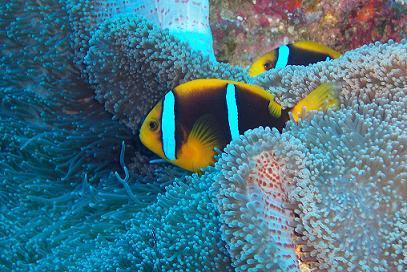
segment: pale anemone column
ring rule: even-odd
[[[135,14],[144,17],[153,23],[157,25],[162,29],[168,29],[170,33],[182,41],[187,42],[192,49],[200,52],[204,55],[209,56],[211,60],[216,61],[213,46],[213,40],[209,22],[209,0],[119,0],[107,0],[98,2],[100,18],[105,19],[110,16],[129,14]]]

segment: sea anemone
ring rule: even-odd
[[[289,197],[299,203],[295,211],[298,216],[296,232],[303,236],[299,239],[312,249],[309,256],[318,260],[318,269],[333,271],[387,271],[402,271],[405,264],[406,257],[402,250],[406,244],[406,230],[404,226],[406,221],[406,204],[403,199],[407,189],[405,182],[406,174],[406,134],[398,126],[368,114],[361,114],[349,109],[324,115],[318,114],[309,120],[305,120],[298,126],[290,125],[286,132],[300,140],[307,150],[305,163],[310,172],[309,179],[303,179]]]
[[[294,241],[294,214],[288,196],[293,190],[299,180],[308,173],[304,163],[305,155],[298,146],[301,146],[301,142],[294,138],[282,137],[277,130],[259,128],[247,132],[239,139],[234,141],[227,147],[215,167],[220,173],[213,186],[222,223],[222,235],[237,271],[299,271],[298,258]]]
[[[249,78],[243,68],[215,62],[209,54],[201,55],[204,50],[191,48],[190,39],[181,42],[173,29],[127,12],[132,2],[122,2],[124,9],[111,10],[110,1],[17,1],[0,2],[1,15],[0,110],[0,271],[140,271],[163,270],[204,271],[296,270],[308,267],[324,270],[402,270],[406,265],[406,206],[403,200],[406,190],[406,121],[406,41],[373,44],[345,54],[342,58],[305,67],[288,67],[268,72],[258,78]],[[205,169],[202,175],[191,175],[167,165],[152,166],[146,159],[145,152],[136,141],[138,123],[163,94],[178,84],[194,79],[212,77],[258,84],[275,94],[284,107],[290,107],[322,82],[335,83],[342,102],[340,110],[308,115],[297,124],[291,120],[281,135],[275,130],[259,128],[248,132],[228,146],[214,168]]]

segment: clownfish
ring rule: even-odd
[[[250,67],[248,71],[249,75],[252,77],[256,76],[264,72],[274,68],[283,68],[288,65],[307,65],[340,57],[340,53],[324,45],[310,41],[300,41],[291,44],[283,45],[263,55],[254,61],[254,62]]]
[[[260,87],[239,82],[216,79],[198,79],[179,85],[165,95],[147,115],[140,128],[139,137],[143,145],[165,160],[184,169],[194,172],[199,172],[203,168],[214,163],[215,149],[221,150],[232,140],[237,138],[247,130],[262,126],[275,127],[281,132],[290,118],[289,112],[296,122],[303,111],[324,110],[340,105],[332,84],[322,84],[300,101],[292,108],[284,109],[275,100],[273,95]]]

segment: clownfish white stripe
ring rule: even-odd
[[[176,152],[175,133],[175,98],[173,92],[169,91],[164,98],[163,105],[162,118],[161,127],[162,133],[163,151],[165,155],[168,160],[173,160],[177,159],[175,154]]]
[[[283,45],[278,48],[278,59],[276,63],[275,68],[282,68],[286,67],[287,63],[288,63],[288,59],[290,50],[288,46],[287,45]]]
[[[239,137],[238,116],[238,112],[236,100],[235,85],[233,84],[227,84],[226,101],[227,105],[228,119],[229,126],[232,140],[233,140]]]

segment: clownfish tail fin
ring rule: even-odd
[[[340,101],[338,96],[337,85],[330,83],[323,83],[315,89],[304,98],[297,103],[291,111],[293,118],[297,122],[304,110],[305,112],[321,110],[326,110],[332,108],[336,108],[340,106]]]

